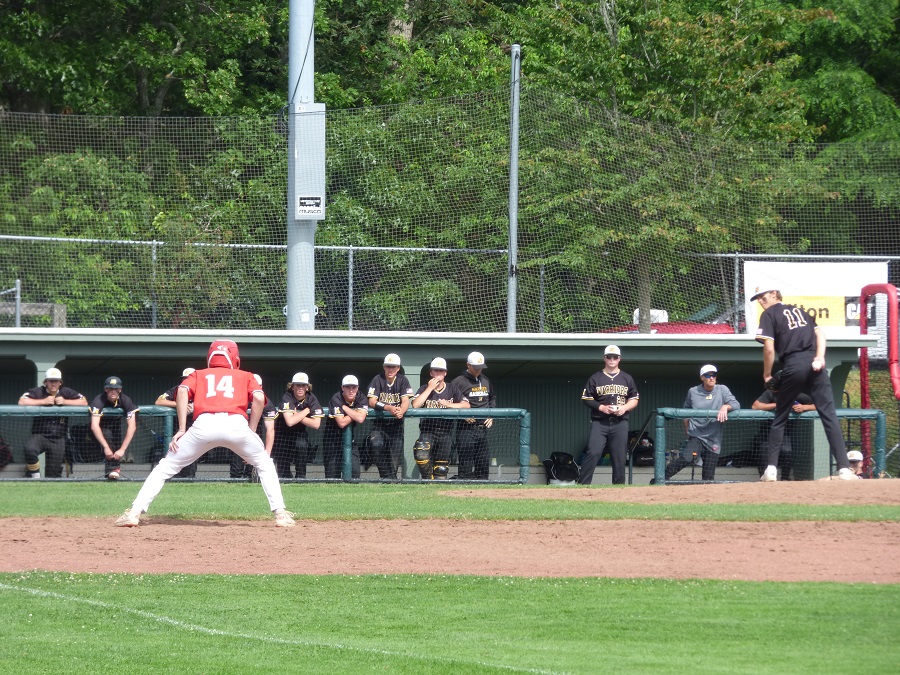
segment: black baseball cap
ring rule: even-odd
[[[110,376],[105,379],[104,388],[118,389],[122,389],[123,387],[121,378],[114,376]]]

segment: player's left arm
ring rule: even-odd
[[[368,413],[368,407],[357,398],[354,404],[360,407],[354,407],[346,406],[345,411],[350,420],[359,424],[365,423]]]
[[[136,432],[137,410],[127,414],[126,427],[126,432],[122,444],[118,450],[113,453],[116,459],[122,459]]]
[[[815,328],[816,340],[816,355],[812,363],[812,369],[815,371],[821,371],[825,364],[826,338],[824,332],[820,327],[816,326]]]
[[[274,445],[275,435],[275,418],[267,418],[263,421],[265,433],[265,448],[268,455],[271,456]]]
[[[717,422],[724,422],[728,420],[728,413],[731,411],[740,409],[740,404],[728,388],[723,385],[717,385],[722,387],[722,394],[723,402],[718,412],[717,417]]]
[[[83,406],[89,405],[86,398],[83,394],[78,393],[77,396],[70,398],[66,398],[62,396],[57,396],[55,400],[56,405]]]

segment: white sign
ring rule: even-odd
[[[310,220],[309,216],[320,216],[324,215],[324,196],[297,196],[296,219],[301,220]]]
[[[888,262],[776,262],[746,261],[744,265],[744,280],[746,332],[755,336],[762,310],[757,302],[751,302],[750,298],[760,291],[778,290],[782,293],[784,302],[803,308],[813,315],[817,324],[825,329],[827,335],[859,335],[859,297],[861,289],[868,284],[888,282]],[[874,318],[875,312],[869,307],[866,318]]]

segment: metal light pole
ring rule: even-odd
[[[290,330],[313,330],[315,326],[315,234],[318,220],[324,220],[325,200],[325,105],[314,103],[314,0],[290,0],[289,43],[288,124],[287,292],[286,327]]]

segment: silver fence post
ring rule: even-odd
[[[353,247],[350,245],[348,259],[348,330],[353,330],[353,307],[354,285],[353,271],[354,269],[354,254]]]
[[[15,327],[20,329],[21,325],[21,280],[16,278],[15,285]]]
[[[507,325],[507,332],[516,333],[517,277],[517,239],[518,193],[519,115],[521,46],[513,43],[511,53],[511,106],[510,129],[510,166],[509,189],[509,246]]]

